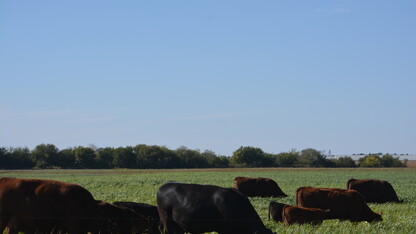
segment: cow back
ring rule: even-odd
[[[159,230],[160,223],[159,214],[157,208],[158,207],[153,205],[142,203],[132,202],[128,202],[116,201],[118,202],[113,202],[113,205],[115,205],[119,207],[123,207],[128,208],[133,210],[138,214],[146,218],[149,223],[147,229],[147,233],[151,234],[155,234],[160,233]]]
[[[183,232],[198,233],[210,232],[215,231],[219,233],[248,233],[271,234],[272,232],[266,228],[246,196],[234,189],[221,187],[210,185],[186,184],[180,183],[167,183],[159,188],[157,195],[157,205],[161,222],[164,228],[167,233]]]
[[[347,183],[347,189],[352,189],[357,191],[361,193],[366,201],[367,202],[383,203],[390,202],[401,202],[398,197],[394,189],[390,183],[384,180],[368,179],[356,180],[358,179],[350,179]]]
[[[252,197],[257,197],[255,196],[264,197],[287,197],[287,195],[283,192],[275,181],[271,179],[258,177],[257,178],[247,177],[236,177],[234,180],[233,187],[241,192],[247,196]]]
[[[12,231],[19,230],[26,231],[30,230],[43,231],[50,231],[54,229],[62,229],[68,232],[87,231],[92,229],[92,218],[97,212],[94,199],[89,191],[79,185],[50,180],[4,178],[0,180],[0,217],[17,217],[13,219],[2,218],[2,223],[8,223],[9,228],[13,229]]]
[[[288,226],[295,223],[300,224],[320,224],[331,215],[329,210],[324,210],[316,208],[308,208],[296,206],[288,205],[284,205],[282,212],[282,217],[283,223],[287,226]]]
[[[297,189],[296,196],[296,201],[298,206],[323,209],[323,210],[330,209],[330,218],[341,219],[347,219],[351,221],[381,221],[381,215],[373,212],[365,202],[364,198],[359,192],[352,190],[328,188],[301,187]]]

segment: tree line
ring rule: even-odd
[[[241,167],[406,167],[407,160],[401,161],[399,158],[389,154],[371,154],[365,155],[356,161],[349,157],[332,158],[327,156],[322,152],[312,148],[304,149],[300,151],[293,150],[276,154],[272,154],[264,152],[260,148],[248,146],[242,146],[235,151],[230,157],[216,154],[212,151],[206,150],[202,152],[198,150],[189,149],[183,146],[173,150],[163,146],[141,144],[134,146],[121,147],[115,148],[111,147],[99,148],[93,146],[87,147],[81,146],[68,148],[60,150],[54,144],[39,144],[32,150],[26,147],[0,147],[0,169],[106,169],[117,168],[152,169],[197,168],[218,168]]]

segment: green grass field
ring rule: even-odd
[[[131,201],[156,204],[156,194],[159,187],[167,181],[216,185],[224,187],[232,187],[234,178],[238,176],[263,177],[274,179],[285,193],[290,195],[286,198],[250,198],[251,202],[267,227],[278,233],[416,233],[416,168],[390,169],[303,169],[269,168],[267,169],[212,169],[188,170],[61,170],[0,171],[0,177],[7,177],[49,179],[80,184],[89,190],[97,199],[109,202],[118,201]],[[400,199],[405,201],[401,204],[390,203],[386,204],[368,204],[376,212],[383,212],[383,221],[373,224],[362,222],[356,224],[348,221],[342,222],[335,220],[326,220],[320,226],[302,225],[284,226],[280,223],[276,223],[267,219],[268,204],[271,200],[289,204],[295,204],[295,192],[298,187],[304,186],[345,188],[347,180],[353,177],[359,179],[369,178],[387,180],[393,185]]]

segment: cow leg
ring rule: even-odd
[[[7,227],[7,229],[6,234],[18,234],[18,233],[17,229],[13,227],[14,228],[10,227]]]
[[[168,234],[183,234],[185,233],[183,229],[182,231],[182,228],[171,219],[169,220],[167,220],[165,228],[165,233]]]
[[[7,224],[6,226],[3,222],[0,221],[0,233],[3,233],[6,228]]]
[[[72,224],[67,226],[67,230],[69,234],[80,234],[82,233],[80,229],[80,226],[78,224],[74,224],[74,223]]]

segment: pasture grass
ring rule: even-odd
[[[35,170],[13,171],[0,171],[0,177],[7,177],[49,179],[80,184],[89,190],[97,199],[109,202],[118,201],[130,201],[141,202],[156,205],[156,192],[160,186],[169,181],[174,181],[187,183],[210,184],[225,187],[232,187],[234,178],[238,176],[263,177],[274,179],[289,197],[283,198],[249,198],[252,204],[267,227],[278,233],[408,233],[416,233],[416,169],[403,168],[399,169],[333,169],[295,168],[254,168],[252,169],[209,169],[153,170],[129,170],[125,169],[111,170]],[[348,221],[326,220],[320,225],[294,225],[287,227],[268,219],[268,206],[271,200],[289,204],[295,204],[295,192],[297,188],[303,186],[345,188],[347,180],[351,178],[363,179],[368,178],[387,180],[393,185],[400,199],[404,199],[404,203],[368,204],[374,212],[383,212],[383,222],[369,223],[365,222],[353,223]]]

